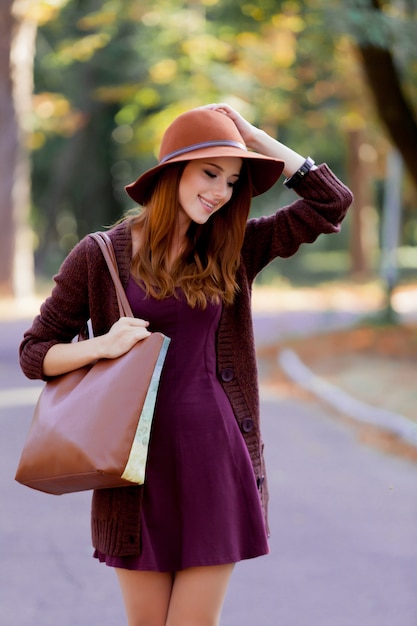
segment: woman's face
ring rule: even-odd
[[[179,202],[181,207],[182,217],[186,225],[193,221],[199,224],[203,224],[229,201],[233,192],[233,187],[238,181],[242,164],[242,159],[235,157],[209,157],[190,161],[185,167],[179,185]]]

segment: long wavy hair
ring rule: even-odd
[[[187,161],[166,166],[144,204],[144,207],[138,215],[130,217],[131,225],[140,227],[141,245],[137,253],[132,257],[131,271],[134,278],[144,285],[147,294],[159,299],[178,294],[177,289],[181,290],[190,306],[206,308],[208,302],[231,304],[238,289],[236,278],[251,200],[251,185],[249,168],[243,163],[238,182],[234,185],[231,199],[203,225],[192,222],[187,230],[185,247],[179,257],[171,267],[168,266],[168,252],[173,244],[176,222],[180,208],[178,196],[179,183]]]

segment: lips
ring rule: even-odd
[[[218,203],[212,203],[207,200],[201,196],[199,195],[198,197],[200,201],[207,210],[212,211],[213,211],[217,204]]]

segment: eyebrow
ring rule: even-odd
[[[205,165],[209,165],[216,168],[221,171],[224,172],[224,170],[222,167],[215,163],[210,162],[206,162]],[[239,178],[240,174],[241,173],[236,173],[234,174],[230,174],[230,176]]]

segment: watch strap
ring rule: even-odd
[[[289,189],[291,189],[298,183],[302,181],[315,164],[314,160],[310,157],[308,157],[302,165],[292,176],[285,179],[283,184]]]

